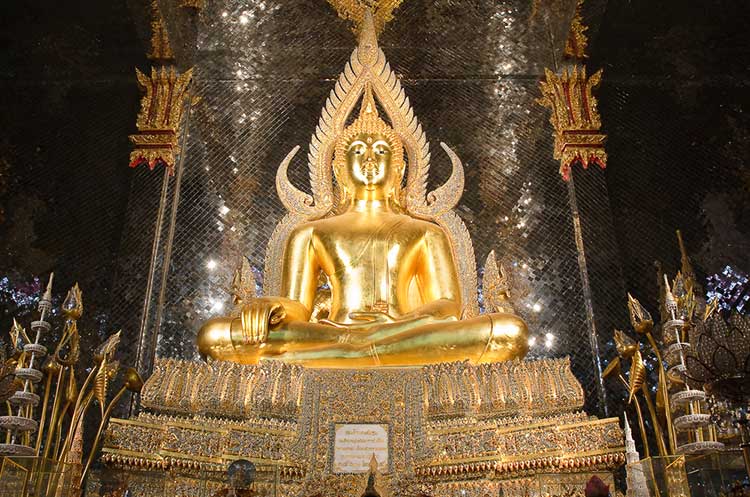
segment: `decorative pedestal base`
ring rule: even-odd
[[[453,363],[415,368],[386,368],[351,370],[315,370],[270,361],[258,366],[161,360],[143,389],[142,404],[147,410],[132,420],[111,420],[102,457],[110,467],[171,472],[170,484],[195,488],[184,495],[211,495],[220,486],[227,464],[238,457],[253,460],[268,483],[259,485],[279,495],[358,495],[363,491],[367,464],[373,452],[378,457],[382,495],[449,495],[456,489],[466,490],[466,495],[527,494],[526,489],[544,475],[560,475],[568,484],[580,480],[581,492],[590,474],[610,472],[625,461],[622,431],[616,418],[596,420],[579,411],[583,403],[583,391],[570,371],[568,359],[476,365]]]

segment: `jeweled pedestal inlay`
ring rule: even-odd
[[[113,420],[108,430],[103,459],[109,465],[136,471],[151,468],[169,472],[180,485],[196,489],[220,485],[227,464],[238,457],[255,461],[261,473],[277,471],[281,495],[296,495],[306,484],[326,488],[351,485],[351,492],[362,491],[362,475],[335,472],[336,427],[358,425],[388,426],[388,465],[379,463],[382,484],[391,490],[417,483],[430,486],[437,495],[458,482],[484,490],[506,488],[508,496],[523,489],[523,482],[542,474],[566,475],[567,480],[580,478],[582,486],[590,472],[607,473],[624,462],[623,436],[617,418],[595,419],[580,411],[584,394],[566,359],[496,363],[473,366],[466,361],[414,368],[375,368],[354,370],[312,369],[270,361],[254,366],[218,362],[213,364],[161,359],[144,388],[141,401],[146,410],[132,420]]]

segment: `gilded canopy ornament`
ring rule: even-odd
[[[373,19],[376,33],[380,33],[386,23],[393,19],[393,11],[400,6],[403,0],[328,0],[328,3],[332,5],[342,19],[348,20],[354,23],[354,32],[359,32],[364,23],[366,12],[371,12]]]
[[[575,13],[572,19],[564,51],[564,55],[569,58],[576,59],[583,59],[587,58],[586,50],[588,43],[588,38],[585,33],[589,29],[583,22],[582,9],[584,0],[578,0],[576,7]]]
[[[585,67],[575,65],[570,69],[564,69],[560,76],[548,69],[544,70],[546,79],[540,82],[542,97],[537,101],[552,111],[550,121],[554,128],[555,143],[553,157],[560,161],[560,173],[565,181],[569,180],[572,164],[579,163],[585,168],[594,163],[603,169],[606,167],[607,156],[604,146],[606,135],[600,131],[601,122],[596,99],[591,92],[600,83],[602,70],[597,71],[591,77],[587,77]]]
[[[185,100],[188,96],[188,88],[192,79],[192,68],[180,75],[174,67],[162,67],[158,69],[153,67],[149,77],[136,68],[136,74],[139,85],[145,94],[141,101],[141,107],[137,120],[138,133],[129,136],[134,148],[130,155],[130,168],[145,164],[152,170],[156,165],[164,165],[173,175],[176,155],[179,151],[178,143],[180,126]]]
[[[163,61],[170,61],[174,59],[174,55],[172,50],[168,32],[165,25],[163,16],[156,0],[153,0],[151,4],[152,17],[151,26],[152,35],[151,40],[151,49],[147,56],[150,60]]]

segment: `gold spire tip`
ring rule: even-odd
[[[371,31],[375,36],[382,31],[386,23],[393,19],[393,11],[399,7],[403,0],[328,0],[328,2],[336,11],[340,18],[350,21],[354,24],[352,30],[361,37],[362,33],[366,31]]]

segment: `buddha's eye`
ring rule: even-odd
[[[376,153],[380,155],[384,155],[386,152],[387,151],[383,148],[378,148],[377,150],[376,148]]]

